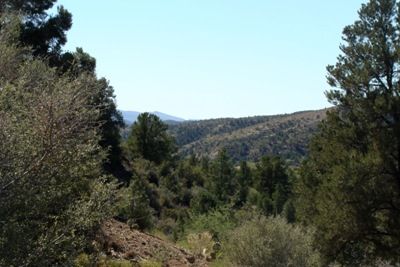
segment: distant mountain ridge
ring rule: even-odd
[[[228,118],[194,121],[187,121],[174,125],[169,125],[169,131],[176,139],[179,149],[180,156],[187,156],[192,154],[214,158],[220,149],[225,148],[231,156],[235,162],[243,160],[256,161],[265,155],[279,155],[290,162],[291,164],[296,165],[305,157],[310,139],[316,133],[319,124],[326,116],[327,109],[322,110],[297,112],[292,114],[287,114],[268,116],[258,116],[242,118]]]
[[[182,122],[186,120],[185,119],[174,116],[164,113],[157,111],[153,111],[155,112],[148,112],[155,115],[156,115],[162,120],[167,122],[169,121],[173,124],[178,122]],[[143,112],[134,111],[130,111],[120,110],[120,111],[122,114],[124,120],[127,124],[131,124],[135,122],[136,121],[138,116]]]

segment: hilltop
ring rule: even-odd
[[[214,157],[220,149],[225,148],[235,161],[246,160],[255,161],[259,159],[264,155],[279,155],[288,160],[293,164],[298,164],[307,152],[307,147],[311,137],[317,130],[318,124],[325,118],[327,109],[322,110],[297,112],[292,114],[287,114],[268,116],[258,116],[242,118],[226,118],[184,122],[170,126],[170,132],[176,139],[179,149],[180,155],[185,156],[192,155]]]

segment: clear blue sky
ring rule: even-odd
[[[118,107],[124,110],[147,111],[160,111],[188,119],[196,119],[276,114],[328,107],[324,94],[327,89],[325,66],[336,62],[343,27],[357,20],[357,11],[365,1],[359,0],[217,0],[69,0],[62,0],[57,3],[65,6],[73,15],[73,28],[68,34],[67,50],[73,50],[77,47],[81,47],[97,59],[97,74],[109,79],[115,90]]]

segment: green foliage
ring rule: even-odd
[[[273,267],[288,266],[308,267],[317,266],[321,266],[318,252],[313,249],[312,244],[312,233],[306,231],[298,226],[294,226],[287,224],[285,220],[279,217],[273,218],[260,217],[249,221],[234,230],[228,235],[228,239],[223,250],[234,266],[247,266],[262,267],[269,266]]]
[[[124,208],[127,210],[123,213],[125,218],[130,226],[135,227],[141,229],[150,229],[154,224],[154,210],[150,207],[150,203],[146,188],[148,187],[141,177],[136,176],[132,180],[129,189],[130,192],[128,206]]]
[[[248,196],[247,198],[247,202],[250,206],[254,206],[256,207],[260,210],[264,212],[271,212],[272,210],[272,205],[273,205],[269,197],[266,196],[255,189],[253,188],[249,188]]]
[[[127,260],[117,259],[113,259],[105,258],[106,257],[102,258],[97,262],[86,267],[92,266],[101,267],[132,267],[137,266],[137,265]]]
[[[150,184],[148,180],[149,176],[149,166],[145,166],[147,162],[142,162],[141,167],[137,167],[131,180],[131,185],[127,188],[122,188],[120,191],[120,197],[118,207],[118,215],[119,219],[128,223],[131,227],[141,229],[151,229],[154,225],[154,216],[156,213],[151,204],[151,197],[153,202],[155,201],[152,192]]]
[[[199,233],[208,232],[212,234],[214,238],[219,239],[224,238],[229,231],[236,227],[236,221],[235,214],[233,210],[228,208],[219,208],[211,211],[206,214],[192,215],[189,220],[185,226],[185,234],[195,233]]]
[[[120,131],[125,125],[121,114],[117,109],[115,101],[114,89],[104,77],[97,80],[98,94],[92,98],[92,102],[91,104],[99,106],[100,113],[98,118],[98,122],[100,126],[100,134],[101,138],[99,143],[101,147],[108,151],[106,160],[104,162],[103,167],[106,172],[115,176],[121,181],[126,183],[130,178],[131,174],[127,172],[123,164],[122,150],[120,146],[121,140]],[[96,59],[92,57],[81,48],[77,48],[75,52],[66,52],[61,55],[61,65],[57,67],[60,73],[66,73],[74,77],[78,76],[83,73],[91,74],[95,76],[96,64]]]
[[[226,203],[229,198],[233,195],[234,191],[234,179],[235,177],[233,165],[226,151],[227,150],[221,150],[218,154],[211,167],[210,176],[208,182],[207,187],[212,194],[217,198],[217,200],[223,202],[221,203]]]
[[[90,267],[91,264],[91,260],[88,254],[82,253],[78,255],[78,256],[74,261],[74,266],[77,267]]]
[[[293,198],[290,198],[285,204],[283,208],[282,216],[290,223],[294,223],[296,220],[296,209],[295,207]]]
[[[400,58],[399,33],[399,2],[394,0],[370,0],[367,4],[363,4],[359,12],[360,19],[343,30],[343,38],[345,44],[341,47],[342,53],[335,66],[328,66],[328,81],[332,89],[326,93],[331,103],[337,105],[336,109],[329,113],[318,134],[312,143],[309,159],[302,165],[301,176],[296,186],[297,202],[296,207],[300,219],[307,224],[314,224],[317,229],[318,243],[328,260],[336,260],[345,265],[358,266],[379,258],[398,262],[400,253],[400,178],[400,118],[399,75],[397,69]]]
[[[100,139],[99,143],[101,147],[107,151],[107,157],[103,164],[103,168],[108,174],[112,174],[122,182],[128,183],[131,175],[122,164],[124,160],[122,155],[120,129],[126,126],[125,125],[121,114],[117,109],[115,100],[114,89],[105,78],[97,79],[98,92],[97,95],[93,96],[90,103],[99,107],[99,111],[100,113],[98,117]],[[96,64],[96,60],[87,53],[81,48],[77,48],[75,52],[66,52],[61,55],[61,64],[58,68],[59,73],[66,73],[72,77],[76,77],[84,73],[95,76]]]
[[[62,7],[58,7],[56,14],[52,15],[46,13],[51,9],[57,0],[30,0],[26,1],[6,0],[0,2],[0,14],[3,18],[2,21],[7,22],[12,17],[12,24],[19,30],[7,31],[2,30],[2,35],[6,37],[12,45],[20,44],[29,47],[30,51],[29,55],[41,59],[45,58],[52,67],[56,67],[58,74],[67,74],[75,78],[83,74],[95,76],[96,60],[87,53],[84,52],[82,48],[77,48],[76,52],[62,52],[62,47],[66,42],[66,33],[70,28],[72,24],[72,16],[67,10]],[[108,151],[106,159],[103,164],[103,167],[106,172],[117,177],[125,182],[131,177],[122,164],[123,159],[120,144],[120,137],[119,130],[124,124],[121,114],[116,110],[115,98],[113,89],[104,78],[97,81],[98,90],[96,95],[92,95],[90,105],[97,106],[100,113],[97,119],[100,126],[99,133],[101,137],[99,140],[101,147]],[[7,23],[0,23],[0,28],[8,28]],[[18,16],[12,16],[10,14],[18,14]],[[6,71],[9,73],[12,69]]]
[[[0,82],[0,160],[0,266],[62,266],[72,264],[79,251],[91,246],[89,240],[99,223],[111,214],[112,208],[114,185],[105,183],[101,171],[101,164],[105,154],[98,145],[99,137],[96,123],[99,112],[98,106],[90,105],[90,99],[98,93],[95,79],[89,75],[81,75],[75,78],[60,76],[43,62],[26,57],[21,56],[15,47],[0,42],[0,57],[13,60],[0,61],[1,69],[9,67],[16,71],[3,73]]]
[[[244,205],[246,203],[248,194],[249,188],[253,183],[253,177],[251,169],[245,161],[240,162],[240,166],[239,170],[236,175],[236,191],[234,199],[235,205],[236,206],[240,207]]]
[[[252,192],[251,199],[252,199],[250,203],[256,204],[265,214],[280,214],[282,211],[285,204],[289,197],[290,191],[289,172],[283,160],[278,157],[271,157],[265,156],[256,165],[254,187],[259,193]]]
[[[115,176],[121,181],[126,182],[130,179],[131,174],[127,171],[123,165],[124,158],[123,158],[121,146],[120,128],[124,127],[124,122],[121,114],[117,109],[115,99],[114,90],[107,80],[103,78],[97,80],[98,94],[92,99],[93,103],[92,104],[99,106],[99,110],[100,112],[98,120],[100,125],[99,132],[101,138],[99,142],[100,146],[107,151],[107,157],[103,164],[103,168],[106,172]]]
[[[159,164],[168,159],[171,158],[171,155],[175,150],[173,139],[167,133],[168,126],[161,121],[158,116],[148,113],[141,113],[138,117],[136,122],[132,126],[130,134],[127,141],[127,149],[132,159],[139,157]]]
[[[24,45],[32,48],[33,55],[48,58],[52,66],[59,65],[61,49],[67,40],[66,33],[72,26],[72,15],[65,9],[62,6],[57,8],[56,14],[52,15],[48,15],[47,12],[55,4],[56,0],[28,0],[24,1],[12,0],[3,0],[0,4],[0,13],[18,13],[22,15],[20,23],[21,25],[21,29],[19,37],[19,41]]]
[[[190,207],[191,211],[195,214],[203,214],[210,210],[211,210],[217,207],[217,200],[215,196],[204,188],[198,187],[193,190],[193,197],[190,202]]]
[[[272,196],[278,185],[283,187],[287,187],[289,178],[287,172],[284,161],[278,157],[272,157],[264,156],[261,160],[256,166],[256,174],[255,181],[256,187],[259,191],[264,193],[270,196]]]
[[[139,264],[140,267],[161,267],[162,265],[162,263],[154,261],[144,260],[146,261],[141,261]]]

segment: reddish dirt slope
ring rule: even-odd
[[[165,267],[169,266],[170,267],[204,267],[208,266],[205,260],[201,256],[197,256],[187,251],[161,239],[151,235],[143,233],[139,231],[130,229],[128,225],[115,220],[109,220],[102,225],[97,239],[103,247],[104,251],[110,256],[114,258],[130,260],[134,262],[139,262],[143,260],[152,260],[161,261]]]

